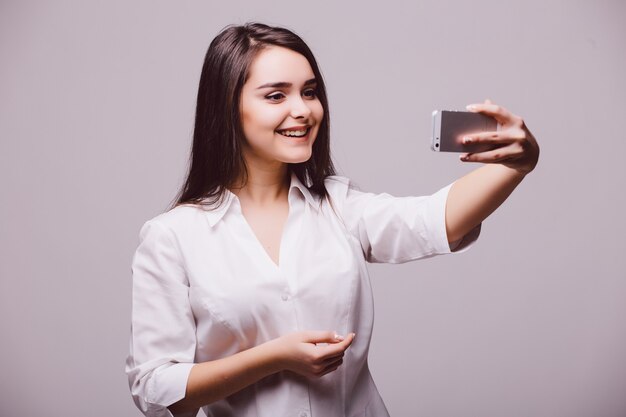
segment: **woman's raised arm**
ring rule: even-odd
[[[511,113],[507,110],[486,100],[483,104],[468,105],[468,110],[485,114],[494,117],[500,125],[500,130],[469,135],[464,139],[464,143],[484,143],[501,145],[496,149],[477,153],[461,155],[461,160],[467,162],[481,162],[489,164],[466,175],[455,182],[449,192],[446,205],[446,229],[449,242],[457,241],[485,219],[504,202],[526,175],[533,170],[537,163],[539,155],[539,147],[536,140],[525,124],[522,118]]]

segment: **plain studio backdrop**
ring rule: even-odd
[[[618,1],[410,1],[368,5],[362,2],[58,1],[1,1],[0,6],[0,174],[2,198],[0,206],[0,335],[0,416],[140,416],[130,396],[123,364],[128,351],[131,304],[131,262],[142,223],[166,209],[183,181],[191,143],[197,87],[204,55],[212,38],[227,24],[256,21],[288,27],[303,37],[315,53],[327,83],[330,102],[333,153],[340,174],[350,177],[365,190],[402,196],[430,194],[479,166],[461,163],[455,154],[436,154],[429,149],[431,110],[461,108],[488,98],[523,117],[542,147],[539,164],[498,211],[485,221],[479,243],[468,252],[397,265],[371,265],[377,315],[369,360],[375,380],[392,416],[626,417],[626,273],[625,236],[626,144],[623,123],[626,112],[626,3]]]

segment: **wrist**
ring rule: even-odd
[[[499,171],[500,171],[503,176],[511,180],[519,182],[524,179],[527,174],[533,170],[531,169],[526,169],[516,166],[511,166],[504,164],[494,164],[493,166]]]
[[[273,374],[285,370],[284,356],[280,347],[279,338],[268,341],[258,346],[257,345],[259,360],[263,365],[268,374]]]

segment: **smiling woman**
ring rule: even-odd
[[[367,361],[374,320],[373,296],[366,262],[400,263],[468,249],[479,236],[482,221],[498,207],[536,163],[539,148],[520,118],[489,102],[472,109],[495,116],[504,128],[497,139],[502,145],[496,155],[474,154],[464,160],[491,163],[428,196],[400,197],[359,191],[347,178],[336,175],[330,156],[328,104],[323,79],[311,51],[297,35],[286,29],[256,23],[225,28],[212,42],[206,55],[199,88],[192,152],[188,176],[174,207],[146,222],[140,230],[140,244],[133,259],[133,303],[130,348],[126,369],[134,402],[147,417],[195,416],[201,406],[207,416],[274,417],[389,416],[370,373]],[[471,140],[490,141],[489,137],[476,137]]]
[[[177,204],[194,203],[207,206],[224,200],[226,190],[247,183],[249,167],[246,163],[245,154],[262,161],[269,149],[256,147],[267,142],[268,137],[258,135],[264,131],[290,128],[313,123],[315,131],[308,132],[307,139],[290,154],[282,154],[295,164],[289,167],[302,183],[308,184],[311,190],[323,197],[328,195],[324,182],[325,178],[336,173],[330,156],[328,103],[324,81],[312,52],[300,37],[287,29],[267,26],[259,23],[251,23],[246,25],[226,27],[212,42],[206,54],[199,84],[192,152],[187,180],[177,198]],[[294,138],[282,146],[298,144]],[[271,118],[271,123],[263,120],[262,114]],[[249,138],[245,132],[246,128],[252,131]],[[297,117],[286,118],[291,111]],[[296,114],[303,111],[310,114]]]

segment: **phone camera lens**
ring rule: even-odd
[[[439,143],[436,143],[435,146],[437,149],[439,147]]]

